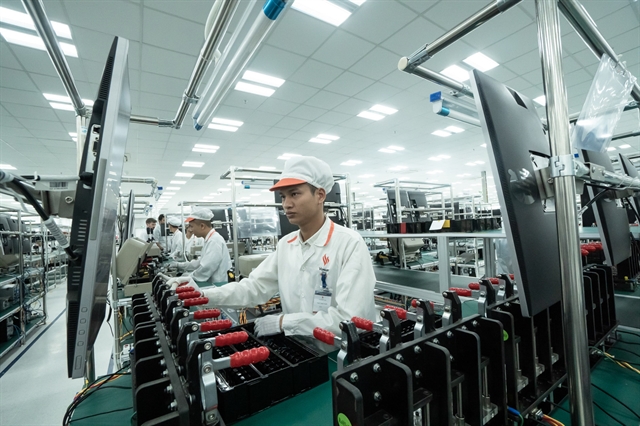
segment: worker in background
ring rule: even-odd
[[[225,241],[222,236],[214,230],[212,226],[213,213],[210,209],[202,208],[194,210],[186,220],[189,224],[189,228],[195,236],[204,238],[204,243],[200,258],[189,262],[178,262],[176,266],[187,271],[192,271],[188,276],[192,281],[214,283],[226,283],[228,280],[227,273],[232,267],[230,256]],[[184,279],[184,276],[170,280],[169,284],[177,283]]]
[[[195,236],[192,231],[191,227],[188,222],[185,226],[185,236],[186,238],[184,251],[189,257],[191,254],[191,247],[202,247],[204,244],[204,239]]]
[[[158,218],[157,225],[154,229],[154,239],[158,245],[163,252],[167,247],[167,233],[165,219],[165,214],[160,214]]]
[[[145,222],[146,222],[146,226],[147,242],[155,241],[154,236],[154,230],[156,226],[157,222],[156,219],[152,218],[147,218]]]
[[[209,303],[215,306],[244,307],[263,304],[279,291],[283,314],[266,316],[255,320],[255,333],[261,337],[283,332],[287,335],[298,334],[311,336],[314,328],[320,327],[339,334],[339,323],[355,316],[375,320],[376,314],[373,294],[375,277],[368,249],[362,237],[354,231],[335,224],[324,213],[324,202],[334,183],[330,167],[324,162],[314,157],[300,157],[287,160],[279,182],[270,189],[280,191],[283,207],[289,221],[301,228],[279,240],[277,250],[255,269],[248,278],[217,288],[194,289],[209,298]]]
[[[181,258],[183,254],[183,235],[181,229],[181,221],[176,217],[172,217],[167,220],[170,232],[174,235],[171,238],[171,243],[169,244],[170,256],[173,259],[177,260]]]

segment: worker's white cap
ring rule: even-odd
[[[181,222],[179,218],[175,217],[170,217],[167,221],[168,224],[175,227],[179,227],[181,226]]]
[[[196,220],[211,221],[213,217],[213,213],[210,209],[204,208],[197,208],[199,209],[194,209],[189,216],[185,221],[186,222],[190,222],[194,220]]]
[[[334,186],[333,174],[328,164],[318,158],[309,156],[300,156],[288,159],[285,163],[284,169],[278,182],[270,188],[271,192],[281,188],[306,183],[310,184],[317,188],[323,188],[328,194]]]

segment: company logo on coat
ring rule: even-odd
[[[325,254],[322,258],[323,264],[326,266],[329,262],[330,261],[329,257]]]

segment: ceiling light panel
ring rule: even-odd
[[[9,43],[20,45],[25,47],[34,48],[40,50],[46,50],[44,43],[39,36],[29,34],[4,28],[0,28],[0,33],[5,39]],[[59,42],[60,47],[64,54],[71,57],[78,57],[77,50],[73,44],[63,42]]]
[[[193,149],[191,150],[195,152],[210,153],[216,153],[220,146],[201,144],[195,144]]]
[[[275,77],[248,70],[243,73],[242,79],[258,83],[267,85],[278,88],[286,81],[280,78]]]
[[[245,81],[240,81],[235,85],[235,90],[237,90],[262,96],[269,97],[276,91],[273,89],[260,86],[244,82]]]
[[[332,141],[339,140],[340,138],[339,136],[324,134],[320,134],[316,137],[323,139],[331,140]]]
[[[323,139],[317,137],[309,139],[309,142],[321,144],[329,144],[332,142],[331,140]]]
[[[631,148],[631,145],[627,144],[622,144],[624,145],[620,145],[619,148],[622,149],[626,149]]]
[[[363,111],[357,115],[359,116],[357,117],[365,118],[371,120],[378,121],[386,117],[384,115],[368,111]]]
[[[212,119],[212,123],[220,124],[225,125],[237,127],[241,127],[244,123],[241,121],[222,118],[216,117]]]
[[[184,161],[182,165],[182,167],[190,167],[199,168],[203,166],[205,164],[202,162]]]
[[[8,164],[0,164],[0,169],[11,170],[16,170],[16,168]]]
[[[356,160],[348,160],[342,163],[341,164],[341,165],[348,166],[354,166],[362,163],[362,161]]]
[[[36,29],[32,19],[28,14],[14,10],[2,7],[0,7],[0,22],[11,25],[35,31]],[[55,34],[59,37],[68,39],[72,39],[71,31],[68,25],[54,21],[50,21]]]
[[[378,150],[379,152],[388,153],[394,153],[397,151],[390,149],[386,148],[382,148]]]
[[[232,132],[236,132],[238,129],[238,127],[226,125],[211,123],[208,126],[209,129],[219,130],[223,131]]]
[[[176,180],[172,180],[171,179],[170,184],[174,184],[181,185],[186,183],[186,181]]]
[[[544,94],[533,99],[534,102],[542,106],[545,106],[546,104],[546,98]]]
[[[451,133],[448,132],[443,130],[437,130],[433,132],[430,134],[441,137],[446,137],[451,136]]]
[[[349,11],[327,0],[295,0],[291,7],[298,11],[335,26],[339,26],[352,14]]]
[[[497,62],[480,52],[472,55],[463,60],[465,63],[482,72],[485,72],[494,68],[499,65]]]
[[[465,131],[465,129],[455,126],[449,126],[444,129],[444,130],[451,133],[461,133]]]
[[[194,174],[193,173],[189,173],[179,172],[174,175],[177,177],[185,177],[189,178],[193,177]]]
[[[470,76],[468,71],[456,65],[452,65],[441,71],[441,75],[442,74],[455,80],[461,82],[469,80]]]
[[[381,113],[386,115],[390,115],[395,114],[398,110],[393,108],[382,105],[377,104],[370,108],[371,112],[372,111]]]

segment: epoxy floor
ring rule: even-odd
[[[0,426],[46,425],[60,425],[67,406],[71,403],[74,396],[82,387],[82,379],[71,379],[67,378],[66,355],[66,284],[62,283],[47,294],[48,312],[47,324],[42,326],[29,336],[25,345],[17,348],[8,356],[0,360]],[[113,345],[113,339],[108,324],[102,324],[95,346],[96,376],[107,374]]]

